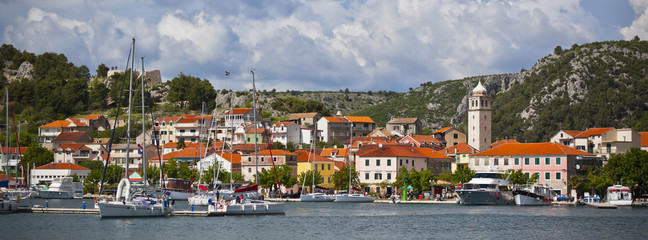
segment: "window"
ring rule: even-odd
[[[540,172],[535,172],[534,175],[535,175],[537,180],[541,179],[540,178]]]
[[[173,126],[173,122],[170,122],[169,125],[172,126]]]
[[[484,159],[484,166],[489,166],[490,162],[489,159],[485,158],[487,159]]]
[[[314,164],[314,168],[313,166],[314,170],[317,170],[318,166],[317,164]]]
[[[412,167],[416,166],[415,165],[415,160],[412,160]]]
[[[319,164],[321,165],[321,169],[322,171],[326,169],[324,169],[324,164]]]
[[[251,162],[251,157],[248,157],[248,162]]]
[[[453,137],[455,138],[453,139],[458,139],[458,134],[455,133]]]
[[[164,122],[163,121],[162,126],[166,126],[166,123]]]
[[[557,165],[561,165],[561,158],[559,157],[555,159],[556,161],[555,165],[556,164]]]
[[[368,180],[369,178],[369,173],[367,173],[369,172],[365,173],[365,179]]]
[[[519,158],[515,158],[514,161],[514,165],[519,165]]]
[[[545,165],[550,165],[550,158],[545,158]]]
[[[248,168],[248,173],[251,173],[251,168]]]
[[[391,166],[391,159],[387,159],[387,166]]]
[[[525,174],[528,180],[529,177],[530,179],[530,173],[529,172],[525,172]]]
[[[555,175],[555,180],[561,180],[561,172],[556,172]]]
[[[545,180],[550,180],[551,174],[550,172],[545,172]]]
[[[391,173],[387,173],[387,180],[391,180]]]
[[[530,163],[529,162],[529,158],[525,158],[524,166],[525,165],[529,165]]]
[[[328,170],[331,170],[331,164],[327,164],[328,168]]]
[[[380,159],[376,159],[376,166],[380,166]]]
[[[169,135],[173,135],[173,131],[169,131]]]
[[[476,159],[475,160],[475,164],[473,165],[478,166],[480,165],[480,160],[482,160],[478,158]]]
[[[401,158],[400,160],[400,165],[398,166],[403,166],[403,162]]]
[[[374,175],[374,179],[377,180],[381,180],[382,178],[382,174],[380,173],[375,173]]]
[[[369,166],[369,161],[371,160],[367,159],[365,161],[365,166]]]
[[[495,166],[499,165],[499,159],[495,158],[494,160],[494,164]]]
[[[535,158],[535,163],[534,161],[535,165],[540,165],[540,158]]]
[[[261,162],[264,162],[264,157],[261,157]]]
[[[277,157],[273,157],[273,161],[276,162],[277,162]]]
[[[509,164],[509,160],[510,159],[506,158],[504,160],[504,165],[508,166]]]

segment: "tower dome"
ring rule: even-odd
[[[477,86],[472,90],[473,95],[485,95],[487,94],[487,90],[481,83],[481,81],[479,81]]]

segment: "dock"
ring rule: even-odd
[[[99,209],[89,209],[69,208],[31,208],[31,212],[36,213],[43,213],[62,214],[99,214]]]
[[[198,211],[184,210],[180,210],[178,211],[174,211],[174,216],[178,216],[197,217],[201,217],[212,216],[207,212],[209,211]]]

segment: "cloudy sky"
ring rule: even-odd
[[[438,0],[222,0],[215,1],[134,0],[0,0],[0,30],[2,42],[33,53],[53,52],[62,53],[75,64],[88,66],[93,74],[100,63],[124,69],[132,37],[136,37],[136,57],[145,56],[145,69],[159,69],[166,81],[182,73],[210,80],[216,89],[251,89],[251,69],[256,69],[257,88],[284,90],[384,90],[403,91],[429,81],[435,82],[479,75],[518,72],[523,68],[530,68],[539,59],[551,53],[557,44],[565,48],[586,42],[631,39],[634,35],[648,41],[648,0],[504,0],[500,1]],[[232,73],[227,79],[224,74],[225,70]]]

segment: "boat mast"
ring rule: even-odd
[[[233,191],[233,148],[234,128],[234,120],[233,95],[234,94],[230,93],[230,126],[231,130],[230,141],[230,160],[231,164],[230,169],[230,191]],[[228,77],[230,73],[226,71],[226,77]]]
[[[130,75],[129,86],[128,111],[127,132],[127,141],[126,162],[126,166],[125,175],[128,180],[129,180],[129,176],[130,146],[130,130],[131,116],[132,110],[131,112],[132,96],[132,83],[134,67],[134,56],[135,38],[132,39],[131,56],[131,64]]]
[[[145,78],[144,61],[144,57],[141,57],[142,65],[142,75],[141,73],[142,82],[141,80],[142,88],[141,92],[142,98],[142,137],[143,135],[142,142],[142,179],[145,187],[146,185],[147,187],[146,170],[146,141],[145,134],[146,136],[145,115]]]
[[[353,136],[352,138],[353,129],[353,125],[354,125],[352,121],[350,121],[350,131],[349,142],[349,146],[347,149],[347,156],[349,167],[349,177],[348,181],[349,185],[348,194],[352,193],[351,192],[351,175],[352,177],[351,170],[351,158],[350,154],[352,146],[353,141],[352,143]]]
[[[258,184],[258,178],[259,180],[258,171],[258,150],[257,146],[258,140],[258,135],[256,115],[256,97],[255,80],[255,76],[254,69],[251,70],[251,71],[253,79],[253,98],[252,102],[253,107],[254,131],[255,146],[254,150],[255,154],[255,175],[256,173],[255,182],[257,186]]]
[[[5,104],[6,110],[6,142],[5,146],[7,151],[2,155],[5,155],[5,173],[8,181],[10,179],[9,176],[10,167],[9,164],[9,151],[10,153],[9,144],[10,131],[9,118],[9,106],[8,101],[9,103],[8,86],[4,89],[6,90],[6,95],[5,93],[6,99],[6,106]]]
[[[315,185],[314,180],[315,173],[313,169],[313,165],[315,162],[315,158],[313,155],[313,160],[311,164],[312,178],[311,194],[312,193],[314,193],[314,189]],[[309,153],[309,160],[310,158],[310,154],[314,154],[315,153],[316,145],[316,138],[313,136],[311,136],[311,150]],[[315,121],[314,125],[314,128],[313,133],[316,134],[317,132],[317,123]]]

